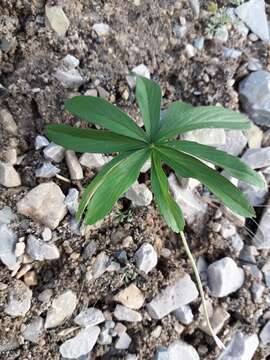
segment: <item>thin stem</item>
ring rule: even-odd
[[[202,284],[199,273],[197,268],[196,263],[188,245],[186,238],[183,232],[181,230],[180,234],[186,253],[191,263],[192,268],[196,279],[202,301],[206,322],[209,330],[209,332],[215,341],[217,345],[220,349],[225,349],[225,347],[221,340],[220,340],[214,332],[214,331],[210,322],[209,316],[208,314],[204,292]]]

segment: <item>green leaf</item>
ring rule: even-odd
[[[236,157],[226,153],[225,151],[218,150],[213,147],[200,144],[195,142],[189,141],[177,141],[171,140],[164,144],[179,151],[181,151],[196,157],[200,158],[209,162],[222,168],[227,172],[233,177],[251,184],[258,187],[265,187],[264,181],[260,175],[255,171],[248,166],[242,161]]]
[[[169,190],[168,180],[163,170],[161,165],[161,161],[157,153],[153,151],[152,153],[152,157],[151,178],[152,190],[154,194],[154,198],[159,208],[160,212],[164,218],[167,224],[173,231],[178,232],[183,230],[185,224],[181,209],[180,208],[172,196]]]
[[[140,140],[144,141],[148,140],[145,132],[125,113],[121,111],[121,110],[104,99],[90,96],[76,96],[66,101],[65,108],[69,111],[74,115],[90,123],[97,124],[118,134],[123,135]]]
[[[112,160],[114,164],[108,163],[92,182],[87,189],[87,193],[82,200],[83,203],[81,208],[78,213],[79,218],[87,206],[85,221],[88,224],[94,224],[99,220],[104,218],[112,209],[117,200],[123,195],[136,180],[138,178],[141,168],[149,157],[150,153],[150,149],[142,149],[125,156],[123,153],[122,158],[118,157]]]
[[[114,133],[110,131],[106,130],[84,129],[75,128],[67,125],[62,125],[52,124],[45,127],[45,132],[50,140],[68,149],[71,149],[77,152],[98,153],[105,153],[120,152],[144,148],[147,144],[145,142]]]
[[[191,177],[196,179],[208,187],[209,190],[227,206],[233,211],[242,216],[247,217],[251,217],[255,216],[254,210],[240,190],[233,185],[229,181],[214,170],[210,168],[195,158],[187,154],[181,152],[177,150],[166,147],[160,147],[155,148],[159,153],[162,160],[183,177]]]
[[[161,92],[160,86],[156,83],[144,77],[138,76],[136,78],[136,99],[140,109],[144,123],[147,134],[153,139],[155,136],[159,128],[160,120]]]
[[[233,111],[222,107],[214,106],[205,106],[193,107],[189,104],[177,101],[170,105],[165,113],[163,122],[158,135],[158,139],[171,138],[175,136],[192,130],[206,128],[213,128],[236,129],[242,130],[250,128],[250,123],[247,117],[242,114]]]

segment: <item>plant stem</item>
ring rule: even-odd
[[[214,332],[214,331],[210,322],[209,316],[208,314],[204,292],[202,284],[195,260],[191,252],[185,236],[183,231],[181,231],[180,234],[184,247],[184,248],[189,259],[196,279],[202,301],[206,322],[210,333],[217,345],[220,349],[225,349],[225,347],[221,340],[220,340]]]

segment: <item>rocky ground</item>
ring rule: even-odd
[[[47,0],[2,0],[0,6],[0,322],[0,358],[4,360],[51,359],[199,360],[261,360],[270,358],[270,211],[268,207],[270,174],[270,41],[269,27],[270,5],[261,0],[204,1],[132,0],[127,1]],[[212,325],[226,346],[226,351],[219,350],[208,334],[191,268],[177,236],[169,231],[152,203],[148,167],[142,170],[139,180],[118,203],[109,217],[92,227],[77,224],[74,217],[83,188],[108,160],[108,156],[75,154],[49,142],[43,135],[44,124],[55,122],[86,126],[64,111],[64,100],[76,94],[87,94],[103,97],[127,111],[140,123],[134,98],[134,78],[128,74],[131,70],[158,81],[163,89],[163,108],[172,100],[182,99],[196,105],[220,105],[245,112],[254,123],[248,132],[210,130],[187,133],[185,138],[216,146],[240,157],[260,173],[265,180],[265,189],[258,189],[230,179],[244,191],[256,210],[257,218],[253,221],[246,221],[218,203],[202,185],[192,180],[186,181],[168,172],[171,191],[183,209],[187,223],[187,237],[197,262],[207,296]]]

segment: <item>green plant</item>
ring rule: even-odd
[[[230,17],[229,17],[227,9],[224,7],[219,8],[217,4],[213,2],[209,4],[208,10],[213,14],[210,18],[209,23],[207,26],[206,31],[207,35],[212,36],[210,37],[215,36],[219,29],[226,25],[226,24],[230,23]]]
[[[211,192],[233,211],[245,217],[252,217],[256,214],[242,193],[228,180],[199,160],[205,160],[223,169],[234,177],[241,180],[257,186],[263,186],[263,181],[259,175],[238,159],[212,147],[199,144],[195,142],[177,140],[178,135],[192,130],[206,128],[248,129],[250,125],[249,120],[243,115],[221,107],[209,106],[194,107],[187,103],[180,101],[173,102],[167,109],[162,119],[160,118],[161,96],[161,88],[154,82],[142,77],[137,77],[136,90],[136,97],[144,123],[144,130],[137,125],[130,117],[119,109],[103,99],[89,96],[77,96],[67,101],[65,105],[66,109],[76,116],[87,122],[101,126],[110,130],[82,129],[76,128],[66,125],[48,125],[45,131],[51,140],[67,148],[78,152],[101,153],[120,153],[106,164],[87,187],[84,192],[76,216],[78,220],[84,217],[86,224],[93,224],[107,215],[112,209],[115,203],[139,177],[140,170],[147,160],[151,157],[151,182],[155,200],[161,213],[169,227],[180,235],[185,249],[191,262],[198,284],[209,328],[219,346],[223,345],[213,332],[207,313],[202,285],[200,279],[194,259],[189,249],[184,233],[184,219],[180,208],[170,193],[167,177],[162,167],[164,163],[181,176],[195,178],[208,187]]]

